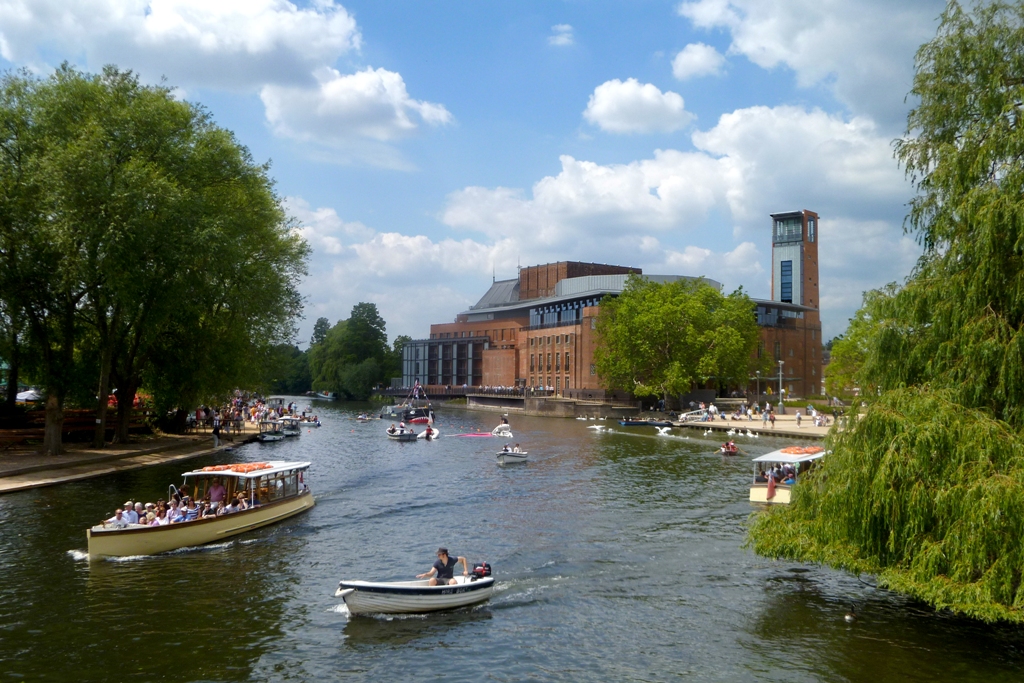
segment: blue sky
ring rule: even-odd
[[[825,339],[842,332],[866,290],[907,276],[920,250],[901,228],[911,188],[892,156],[892,140],[903,133],[916,48],[934,35],[942,1],[775,0],[455,2],[224,0],[0,0],[0,64],[45,74],[64,59],[88,71],[109,63],[137,71],[149,83],[165,77],[185,99],[201,102],[261,160],[272,160],[272,174],[297,229],[314,246],[310,277],[300,286],[308,302],[297,340],[305,342],[317,317],[344,318],[358,301],[376,302],[393,335],[426,336],[431,322],[447,322],[483,295],[492,277],[514,277],[518,266],[566,259],[639,266],[649,273],[705,275],[757,297],[769,297],[771,212],[808,208],[821,214],[821,303]]]

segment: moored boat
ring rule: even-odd
[[[398,429],[390,428],[385,431],[389,439],[390,439],[402,442],[413,442],[417,440],[417,433],[410,429],[403,429],[405,428]]]
[[[259,432],[256,437],[259,442],[274,442],[283,440],[286,436],[280,425],[277,421],[271,421],[268,420],[259,422]]]
[[[305,476],[311,462],[270,461],[261,463],[245,463],[208,467],[184,473],[185,482],[193,487],[197,500],[208,494],[214,479],[221,479],[225,488],[225,500],[233,500],[239,493],[243,494],[247,507],[242,511],[157,526],[131,525],[119,528],[106,522],[87,529],[88,553],[90,558],[148,555],[215,542],[286,519],[314,507],[314,498],[305,481]]]
[[[824,448],[817,446],[790,446],[769,453],[753,459],[754,467],[754,479],[750,489],[749,500],[753,502],[775,504],[787,504],[791,502],[792,488],[803,475],[820,459],[826,454]]]
[[[301,435],[301,428],[300,419],[295,417],[285,416],[280,419],[281,428],[280,428],[281,432],[287,437],[296,437]]]
[[[490,576],[456,577],[458,584],[430,586],[428,580],[395,582],[341,581],[335,595],[343,599],[351,614],[383,614],[422,613],[459,608],[489,600],[494,591],[494,578]]]

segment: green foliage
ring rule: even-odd
[[[392,351],[388,348],[384,321],[380,316],[374,303],[359,303],[354,306],[348,319],[340,321],[326,333],[322,341],[312,346],[309,351],[309,363],[314,389],[318,391],[334,391],[347,400],[367,400],[375,385],[384,381]]]
[[[936,605],[986,620],[1024,621],[1024,440],[1006,424],[979,410],[965,408],[954,399],[955,392],[908,388],[886,392],[849,430],[832,436],[828,445],[833,452],[795,488],[790,506],[777,506],[755,519],[750,533],[755,551],[762,555],[795,558],[878,575],[879,583]]]
[[[267,367],[267,380],[271,393],[277,394],[300,395],[310,390],[312,385],[312,380],[309,367],[309,354],[290,344],[277,344],[270,351]]]
[[[310,346],[322,343],[331,327],[329,320],[325,317],[319,317],[315,323],[314,326],[310,341]]]
[[[290,339],[302,302],[295,285],[304,273],[309,247],[292,232],[264,165],[255,164],[247,151],[201,107],[175,100],[168,88],[142,86],[133,74],[108,67],[99,75],[84,74],[64,65],[46,80],[21,73],[6,75],[0,83],[0,286],[5,332],[25,330],[24,366],[43,383],[57,410],[71,391],[81,393],[77,378],[92,374],[88,390],[105,410],[108,383],[116,387],[128,406],[143,381],[155,392],[158,408],[184,405],[257,379],[272,345]],[[127,413],[119,410],[119,423],[127,426]]]
[[[721,387],[739,384],[745,385],[753,367],[752,357],[759,333],[753,312],[754,304],[740,289],[726,297],[703,281],[681,280],[662,284],[631,275],[621,296],[602,301],[602,313],[598,321],[599,344],[594,355],[598,373],[609,388],[625,389],[637,396],[667,397],[681,394],[713,380]]]
[[[796,487],[792,505],[757,517],[750,531],[756,552],[823,563],[853,571],[877,573],[881,584],[944,608],[985,620],[1024,622],[1024,444],[1024,293],[1024,144],[1024,5],[998,2],[976,6],[970,15],[953,1],[946,8],[936,38],[919,50],[913,91],[921,103],[909,114],[906,138],[897,142],[897,155],[918,187],[906,224],[925,250],[906,285],[869,293],[846,338],[833,347],[833,365],[839,359],[837,377],[861,383],[868,406],[847,431],[834,435],[820,470]]]

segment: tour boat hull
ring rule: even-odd
[[[774,496],[770,499],[768,497],[768,485],[765,483],[753,483],[750,488],[749,501],[752,502],[774,504],[789,504],[791,501],[791,486],[784,484],[775,484]]]
[[[314,507],[314,496],[307,491],[297,496],[232,514],[161,526],[135,526],[123,529],[95,527],[87,530],[89,559],[129,556],[150,555],[185,547],[197,546],[220,541],[233,536],[281,521]]]
[[[389,582],[341,581],[334,596],[342,598],[351,614],[386,614],[423,613],[460,608],[486,601],[493,595],[494,577],[485,577],[472,582],[464,577],[456,577],[459,583],[454,585],[429,586],[429,581]]]

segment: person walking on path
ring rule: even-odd
[[[801,413],[798,409],[795,414],[796,424],[796,428],[801,428]]]
[[[219,447],[220,443],[221,421],[219,412],[215,412],[213,418],[213,440],[215,448]]]
[[[772,411],[769,415],[769,420],[771,424],[771,427],[774,431],[775,427],[776,417],[774,411]]]

